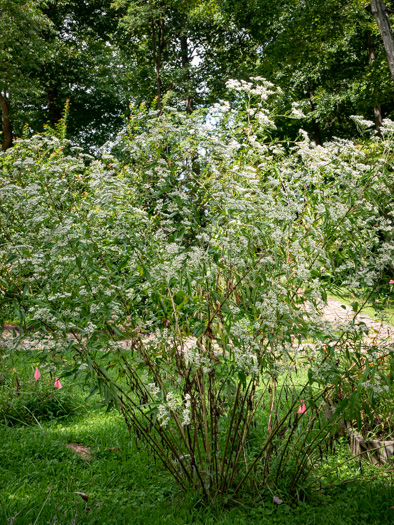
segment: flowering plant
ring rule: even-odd
[[[323,444],[337,431],[339,418],[358,419],[365,408],[374,410],[380,394],[391,392],[394,367],[391,342],[367,343],[368,327],[356,319],[363,303],[354,303],[354,317],[335,326],[321,316],[328,291],[339,284],[357,292],[374,291],[394,254],[392,185],[389,140],[375,141],[382,152],[379,163],[350,141],[338,140],[317,148],[302,131],[299,143],[290,145],[269,139],[276,120],[270,108],[279,91],[260,78],[248,83],[229,82],[235,96],[209,110],[187,117],[168,105],[160,116],[141,107],[118,138],[111,153],[97,160],[83,154],[61,138],[40,136],[18,142],[14,148],[0,157],[3,282],[3,303],[9,301],[11,288],[15,312],[30,330],[29,343],[32,347],[45,337],[45,353],[73,352],[76,364],[67,373],[89,375],[106,398],[120,408],[134,438],[142,440],[163,463],[183,488],[193,485],[208,498],[270,483],[294,489],[312,473]],[[324,418],[325,407],[335,401],[335,414]],[[8,345],[20,344],[23,337],[8,340]]]

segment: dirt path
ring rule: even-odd
[[[327,305],[323,308],[323,318],[332,323],[337,324],[343,322],[348,322],[354,318],[354,312],[350,306],[346,305],[337,300],[328,297]],[[394,327],[385,324],[379,321],[374,320],[362,313],[357,316],[358,322],[362,322],[366,324],[370,330],[369,340],[377,339],[380,341],[394,341]]]
[[[370,332],[366,339],[367,345],[376,342],[390,344],[394,343],[394,327],[385,324],[379,321],[374,320],[365,314],[359,314],[357,317],[357,322],[363,322],[369,328]],[[337,300],[328,297],[327,303],[322,310],[322,318],[334,325],[337,324],[351,321],[354,316],[354,312],[350,306],[344,304]],[[4,325],[3,332],[0,336],[0,339],[9,339],[13,337],[13,332],[19,332],[18,328],[13,325]],[[124,349],[130,349],[131,344],[131,340],[125,340],[120,342]],[[30,338],[26,337],[23,342],[28,342]]]

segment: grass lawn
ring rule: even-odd
[[[154,462],[143,447],[138,448],[130,438],[121,415],[115,411],[106,412],[97,397],[87,398],[78,385],[73,384],[69,378],[64,378],[62,391],[54,390],[56,395],[74,398],[68,415],[60,417],[10,426],[0,423],[0,524],[101,524],[232,524],[336,524],[381,524],[394,523],[394,489],[387,475],[379,481],[365,481],[361,479],[377,472],[376,467],[352,461],[332,472],[326,480],[335,486],[323,492],[315,491],[296,504],[275,505],[272,500],[273,493],[268,491],[240,502],[229,500],[206,505],[198,493],[183,494],[161,465]],[[349,447],[344,441],[318,468],[327,470],[349,458]],[[84,459],[66,445],[71,443],[86,446],[92,458]],[[23,374],[32,375],[33,368],[25,361],[18,364],[23,367]],[[350,477],[361,478],[347,485],[340,482]],[[89,498],[87,504],[76,492],[85,493]]]
[[[275,506],[268,497],[258,502],[234,503],[206,506],[197,494],[182,494],[160,464],[155,465],[143,449],[138,450],[130,440],[121,416],[115,412],[107,414],[92,402],[86,414],[64,420],[26,427],[0,427],[0,523],[31,524],[69,524],[73,523],[94,524],[194,524],[292,523],[297,524],[366,524],[394,522],[394,488],[383,482],[356,482],[339,486],[322,495],[317,492],[310,499],[292,507],[285,505]],[[92,460],[83,459],[65,446],[69,443],[81,443],[91,449]],[[76,492],[81,492],[90,496],[87,505]],[[356,474],[358,465],[352,464]],[[340,481],[340,473],[335,482]]]

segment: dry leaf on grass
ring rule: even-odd
[[[83,459],[89,460],[89,462],[92,458],[92,454],[90,452],[90,448],[78,443],[70,443],[66,445],[66,449],[71,449]]]
[[[86,503],[88,502],[89,498],[87,495],[87,494],[80,492],[74,492],[74,494],[76,494],[80,496]]]

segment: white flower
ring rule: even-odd
[[[305,118],[305,116],[303,112],[300,108],[300,104],[297,102],[293,102],[292,104],[291,115],[295,117],[296,118]]]
[[[349,117],[354,120],[356,123],[357,124],[364,128],[367,128],[372,127],[375,125],[374,122],[363,118],[362,116],[353,115]]]
[[[191,413],[190,408],[191,410],[191,396],[188,394],[186,394],[185,397],[184,409],[182,413],[182,425],[185,426],[189,425],[191,421],[190,419]]]

